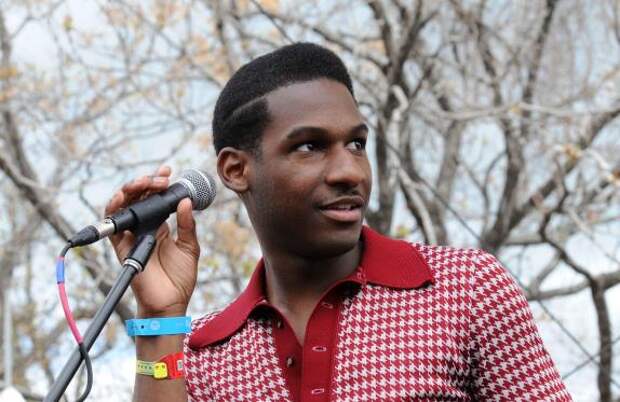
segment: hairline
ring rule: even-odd
[[[271,113],[269,105],[268,96],[280,90],[295,85],[300,84],[323,80],[331,81],[343,85],[347,90],[357,105],[357,101],[354,95],[349,89],[346,84],[341,81],[325,75],[305,79],[295,79],[285,82],[262,95],[247,102],[233,110],[225,120],[226,122],[234,118],[236,114],[242,113],[246,109],[258,104],[264,101],[267,117],[266,126],[262,128],[257,140],[255,146],[234,148],[249,153],[258,160],[261,160],[262,152],[262,145],[264,132],[271,119]],[[219,156],[221,149],[217,153]]]

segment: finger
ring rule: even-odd
[[[187,251],[197,256],[199,255],[200,249],[197,238],[195,221],[192,212],[192,203],[188,197],[180,202],[177,208],[177,238],[176,243],[178,247]]]
[[[150,186],[151,178],[147,176],[143,176],[132,181],[124,184],[121,188],[120,192],[122,193],[122,201],[119,207],[124,208],[135,201],[143,197],[148,190],[149,186]]]
[[[169,227],[168,223],[164,222],[157,230],[155,235],[158,242],[160,242],[169,235]]]
[[[122,192],[118,190],[118,192],[113,195],[113,196],[106,205],[104,211],[104,216],[108,216],[119,210],[121,205],[123,201],[124,196]]]
[[[144,176],[124,184],[121,189],[112,197],[105,208],[105,215],[108,216],[125,207],[137,200],[142,199],[153,193],[162,191],[169,186],[169,178],[165,176],[160,176],[154,177],[148,176]]]
[[[122,190],[120,190],[115,193],[113,197],[109,202],[105,209],[106,217],[118,211],[119,210],[124,208],[139,197],[134,193],[128,193]]]
[[[159,167],[158,168],[155,173],[155,176],[170,177],[171,173],[171,169],[170,166],[164,165],[163,165]]]
[[[161,192],[165,190],[169,187],[169,178],[162,176],[149,177],[150,182],[144,191],[138,194],[137,198],[131,201],[146,199],[148,197],[152,194]]]
[[[135,180],[124,185],[121,190],[124,196],[124,200],[120,207],[124,207],[132,203],[137,200],[143,199],[153,193],[160,192],[166,189],[169,184],[169,178],[159,176],[155,177],[151,176],[143,176]]]
[[[126,183],[122,186],[121,190],[127,194],[141,193],[148,189],[152,184],[154,180],[152,176],[142,176],[131,181]]]
[[[125,258],[129,252],[135,245],[135,238],[134,234],[129,231],[123,231],[122,233],[118,233],[109,237],[112,243],[115,247],[117,251],[119,259],[122,262]]]

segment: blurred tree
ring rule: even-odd
[[[125,180],[167,161],[177,167],[200,165],[213,172],[209,115],[219,88],[238,66],[258,55],[292,41],[315,41],[331,48],[344,58],[354,77],[359,104],[373,131],[368,150],[375,170],[374,194],[367,220],[376,230],[415,241],[481,247],[499,256],[522,283],[529,300],[589,300],[596,318],[588,319],[586,310],[566,325],[578,330],[584,320],[598,330],[580,340],[598,351],[589,357],[577,351],[571,363],[595,359],[597,370],[597,393],[601,401],[612,401],[620,392],[620,376],[613,377],[614,347],[619,327],[609,293],[620,282],[619,237],[620,139],[617,116],[620,112],[620,5],[617,1],[541,0],[522,2],[474,0],[470,1],[376,0],[307,2],[252,0],[125,1],[82,3],[51,1],[8,2],[0,11],[0,162],[3,210],[8,219],[0,221],[2,284],[14,284],[16,323],[18,385],[28,388],[36,381],[32,373],[41,370],[50,382],[56,365],[64,360],[58,338],[65,326],[51,295],[40,301],[36,296],[50,280],[40,275],[69,233],[99,217],[109,194]],[[240,291],[258,253],[252,230],[236,197],[222,190],[214,207],[199,220],[204,253],[194,307],[197,313],[223,304]],[[97,245],[70,255],[73,303],[84,318],[89,317],[111,285],[117,264],[108,247]],[[45,42],[36,48],[45,53],[28,59],[25,47],[33,37]],[[123,338],[111,335],[96,354],[121,345]],[[121,320],[133,315],[129,297],[116,311]],[[45,316],[49,321],[41,329],[38,318]],[[69,348],[69,336],[61,344]]]

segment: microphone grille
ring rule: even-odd
[[[208,174],[197,169],[189,169],[181,173],[177,182],[183,185],[187,189],[190,194],[194,210],[202,210],[207,208],[213,201],[216,195],[216,187],[214,179]]]

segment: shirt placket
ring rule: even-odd
[[[316,306],[307,324],[304,345],[300,346],[290,325],[279,312],[275,311],[273,322],[273,331],[279,362],[294,401],[310,402],[329,401],[331,381],[333,369],[332,365],[336,344],[338,322],[341,299],[337,296],[337,292],[329,292]]]
[[[316,402],[329,400],[332,373],[333,369],[332,364],[336,346],[337,330],[337,325],[339,317],[340,301],[336,296],[336,292],[330,292],[316,307],[311,316],[307,325],[306,334],[302,354],[300,398],[301,402]]]
[[[273,331],[278,358],[279,363],[287,384],[288,389],[292,396],[292,401],[299,401],[299,391],[301,383],[301,372],[302,350],[291,327],[286,320],[278,311],[274,309]]]

